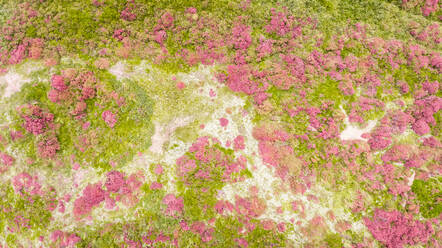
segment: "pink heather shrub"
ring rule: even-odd
[[[424,6],[422,8],[422,13],[424,16],[428,16],[432,13],[436,12],[439,8],[439,0],[426,0]]]
[[[127,21],[134,21],[136,19],[136,15],[130,11],[132,11],[133,10],[129,7],[127,7],[121,12],[120,17],[121,18]]]
[[[209,227],[207,227],[205,223],[200,221],[197,221],[191,224],[190,229],[193,233],[198,234],[203,242],[208,242],[212,240],[213,238],[212,234],[214,231],[214,229]]]
[[[102,190],[101,185],[102,184],[98,183],[96,184],[88,184],[84,190],[83,191],[83,195],[75,200],[74,202],[73,215],[79,217],[86,214],[87,214],[91,211],[93,207],[97,206],[102,202],[105,200],[105,193],[103,189]]]
[[[431,62],[430,60],[431,65],[437,69],[438,69],[439,73],[441,73],[442,71],[442,57],[439,53],[435,53],[432,55]]]
[[[421,99],[416,99],[415,102],[413,114],[416,120],[417,119],[421,119],[425,120],[426,123],[430,125],[435,125],[436,123],[433,115],[442,109],[442,98],[432,95],[429,96]]]
[[[163,204],[167,205],[165,212],[168,215],[175,217],[176,213],[181,213],[183,210],[184,204],[183,206],[183,201],[182,197],[178,197],[178,199],[175,195],[171,194],[167,194],[163,199]]]
[[[364,218],[364,223],[371,233],[373,237],[384,245],[389,248],[401,248],[407,245],[414,245],[427,243],[434,232],[430,222],[425,223],[415,220],[409,215],[404,215],[396,210],[390,212],[379,209],[375,209],[373,219]]]
[[[32,59],[39,59],[41,55],[43,48],[44,39],[36,38],[30,41],[30,46],[28,50],[28,57]]]
[[[229,121],[228,119],[224,118],[220,118],[219,120],[220,124],[222,127],[226,127],[228,125]]]
[[[270,39],[264,39],[264,37],[261,37],[260,39],[260,43],[257,49],[258,54],[258,58],[261,58],[266,56],[272,53],[273,49],[273,43],[274,41]]]
[[[163,45],[163,44],[167,37],[167,35],[166,31],[162,30],[160,30],[155,32],[155,38],[154,38],[157,43],[161,45]]]
[[[12,183],[16,192],[20,193],[18,194],[22,194],[25,192],[31,195],[42,195],[41,186],[38,182],[38,180],[37,176],[32,177],[32,176],[25,172],[24,172],[17,175],[13,178]]]
[[[233,143],[234,150],[243,150],[245,148],[244,137],[245,136],[239,135],[234,139],[234,145]]]
[[[172,27],[173,25],[174,19],[171,13],[170,12],[166,12],[160,17],[162,18],[158,20],[160,25],[164,28],[167,29]]]
[[[156,182],[152,182],[150,186],[150,189],[153,190],[161,189],[163,185],[162,184],[155,181]]]
[[[410,158],[411,154],[411,147],[404,145],[398,144],[400,145],[395,145],[391,147],[388,151],[383,154],[381,158],[384,162],[397,161],[399,162],[408,160]]]
[[[289,20],[286,15],[282,12],[277,12],[273,7],[271,10],[272,16],[269,24],[264,27],[267,33],[276,33],[281,36],[283,36],[289,32],[290,32],[290,24]]]
[[[53,75],[51,79],[51,87],[57,90],[62,91],[66,90],[68,87],[64,82],[64,80],[62,76],[60,75]]]
[[[0,164],[2,164],[8,166],[12,166],[15,160],[14,158],[5,153],[0,152]]]
[[[56,152],[60,149],[60,145],[58,139],[54,136],[50,137],[45,137],[42,141],[38,142],[38,147],[37,147],[39,155],[43,158],[48,158],[50,159],[55,157]]]
[[[190,7],[186,9],[186,12],[190,14],[196,14],[197,13],[197,9],[193,7]]]
[[[209,228],[205,230],[204,231],[204,232],[200,234],[201,238],[202,241],[206,243],[211,241],[213,238],[212,232],[213,233],[215,231],[214,228]]]
[[[113,31],[115,32],[114,33],[112,37],[119,40],[120,41],[121,41],[130,34],[129,33],[129,32],[123,29],[117,29]]]
[[[10,64],[17,64],[21,62],[25,57],[26,50],[26,46],[22,44],[19,44],[17,48],[12,51],[11,54],[9,61]]]
[[[262,141],[288,141],[291,137],[291,135],[283,130],[279,130],[275,127],[274,126],[273,128],[271,124],[265,124],[265,125],[258,127],[254,127],[252,134],[255,139]]]
[[[434,137],[429,137],[425,139],[424,138],[423,145],[434,148],[441,148],[442,146],[441,142],[437,139]]]
[[[82,93],[81,91],[82,96],[82,100],[90,99],[94,97],[95,95],[95,89],[91,87],[85,86],[82,89]]]
[[[124,174],[118,171],[112,171],[108,173],[107,174],[107,178],[105,184],[106,189],[111,192],[115,192],[115,193],[119,191],[121,187],[125,184],[124,175]]]
[[[240,238],[236,239],[236,241],[239,247],[243,248],[247,248],[249,246],[247,240],[246,240],[243,238]]]
[[[264,230],[271,230],[275,228],[275,222],[272,220],[263,220],[261,223]]]
[[[44,132],[45,126],[45,121],[42,119],[36,118],[34,119],[29,117],[25,117],[26,122],[25,123],[25,129],[29,132],[35,135],[41,134]]]
[[[187,86],[182,82],[181,81],[176,84],[176,88],[181,90],[185,88]]]
[[[255,82],[249,79],[252,75],[251,68],[247,65],[242,64],[240,65],[227,65],[227,76],[222,73],[218,75],[218,80],[225,83],[232,91],[237,92],[242,92],[248,95],[254,95],[254,94],[258,95],[262,93],[264,94],[259,98],[261,103],[266,99],[266,93],[264,92],[269,86],[265,81],[260,87],[260,82]]]
[[[113,128],[115,125],[117,121],[117,115],[112,113],[111,111],[107,110],[102,113],[102,117],[105,122],[109,127]]]
[[[14,141],[20,139],[24,137],[23,133],[21,131],[17,131],[13,130],[10,132],[10,136],[13,142]]]
[[[392,141],[391,139],[392,139],[390,131],[390,127],[386,125],[382,125],[376,129],[375,130],[370,136],[368,143],[369,144],[371,149],[374,150],[381,150],[386,148],[390,145]]]
[[[420,119],[421,120],[417,120],[412,126],[413,132],[414,130],[416,134],[420,135],[424,135],[430,132],[431,131],[429,126],[428,125],[424,120]]]
[[[416,155],[412,155],[409,159],[405,161],[404,166],[410,168],[410,167],[419,168],[426,162],[426,159],[423,157]]]
[[[403,81],[399,81],[398,83],[397,81],[397,84],[402,94],[406,94],[408,93],[410,89],[408,84],[407,83]]]
[[[142,181],[139,179],[143,179],[142,173],[134,173],[130,175],[129,175],[126,181],[126,185],[123,188],[125,187],[131,193],[137,190],[142,186]]]
[[[157,164],[154,169],[154,173],[158,175],[161,175],[163,173],[163,169],[161,165],[159,164]]]
[[[56,103],[60,100],[59,97],[59,93],[58,91],[54,89],[50,89],[47,96],[48,96],[48,98],[51,102]]]
[[[408,125],[414,121],[414,118],[410,115],[399,110],[392,114],[390,121],[391,127],[393,133],[397,133],[401,134],[402,133],[407,129]]]
[[[195,160],[190,159],[186,156],[183,156],[177,159],[177,172],[178,176],[183,177],[188,173],[192,171],[196,168],[196,164]]]
[[[242,91],[250,94],[253,92],[248,91],[246,84],[252,84],[249,80],[247,75],[249,74],[248,68],[244,66],[236,65],[229,65],[227,69],[228,74],[227,79],[227,84],[233,91],[238,92]]]
[[[431,82],[427,81],[422,84],[424,90],[425,90],[430,94],[436,94],[438,92],[439,88],[439,82],[437,81]]]
[[[246,216],[252,218],[256,218],[262,215],[265,211],[267,207],[265,202],[264,200],[257,197],[243,198],[236,196],[235,197],[235,210],[238,214]]]
[[[283,55],[281,56],[283,61],[286,63],[289,70],[292,75],[296,76],[297,79],[301,82],[306,82],[305,71],[305,64],[303,60],[301,58],[294,55],[289,54],[287,55]]]
[[[22,118],[25,120],[24,127],[25,128],[27,132],[31,133],[34,135],[38,135],[44,133],[46,128],[52,124],[54,116],[50,113],[43,112],[43,111],[40,107],[32,105],[31,105],[26,109],[28,114],[22,114]]]
[[[234,48],[244,50],[248,48],[251,45],[252,41],[251,32],[251,27],[245,25],[240,23],[236,23],[232,30],[232,42],[234,46]]]
[[[291,146],[287,145],[280,146],[275,143],[270,142],[266,141],[260,141],[258,145],[259,153],[264,163],[268,164],[275,167],[281,165],[282,159],[292,154],[293,154],[293,149]]]

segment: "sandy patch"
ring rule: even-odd
[[[5,85],[4,93],[2,97],[7,98],[20,91],[22,86],[26,83],[30,81],[30,79],[24,78],[22,75],[11,69],[4,75],[0,77],[0,85],[3,86]]]
[[[349,119],[341,104],[340,108],[342,112],[343,112],[345,116],[344,123],[346,124],[346,128],[341,132],[340,137],[341,140],[359,140],[366,141],[368,140],[364,138],[363,139],[362,134],[371,132],[372,129],[376,126],[377,122],[376,120],[369,120],[366,127],[362,129],[356,126],[352,125],[349,121]]]
[[[152,140],[152,144],[149,149],[151,152],[156,153],[162,153],[163,151],[163,144],[169,140],[170,136],[177,128],[182,127],[187,125],[191,122],[192,118],[188,116],[186,117],[179,117],[174,119],[166,125],[161,125],[157,122],[154,122],[155,128],[155,132],[151,139]]]

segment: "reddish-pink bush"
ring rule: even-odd
[[[91,211],[93,207],[98,206],[99,204],[105,200],[105,192],[102,188],[100,183],[96,183],[98,184],[91,184],[87,185],[85,189],[82,191],[83,195],[75,200],[74,203],[73,213],[76,217],[80,217],[83,215],[87,214]]]
[[[47,127],[48,127],[52,124],[54,116],[51,113],[45,112],[39,106],[33,105],[29,105],[22,109],[22,117],[25,121],[24,126],[27,132],[34,134],[32,135],[37,135],[41,134],[45,132]]]
[[[251,31],[251,27],[240,23],[236,23],[232,30],[232,41],[234,48],[243,50],[247,49],[250,46],[252,42]]]
[[[113,113],[109,110],[107,110],[102,113],[102,117],[105,122],[109,127],[113,128],[115,125],[117,121],[117,115]]]
[[[425,223],[415,220],[410,216],[404,215],[397,210],[391,211],[385,211],[381,209],[376,209],[372,219],[364,218],[364,222],[367,227],[375,239],[382,243],[384,245],[389,248],[401,248],[407,245],[426,244],[429,240],[429,239],[434,232],[430,222]]]
[[[163,199],[163,204],[167,205],[167,207],[165,211],[166,214],[175,217],[177,213],[181,213],[183,210],[183,208],[184,206],[182,197],[178,197],[178,199],[175,195],[171,194],[167,194]]]
[[[417,120],[412,126],[413,131],[414,131],[419,135],[424,135],[430,132],[431,131],[429,126],[428,125],[424,120],[420,119],[421,120]]]
[[[239,135],[234,139],[234,146],[233,144],[234,150],[243,150],[245,148],[244,137],[245,136]]]
[[[13,157],[5,153],[0,152],[0,164],[2,164],[8,166],[12,166],[15,160]]]
[[[130,7],[126,7],[121,13],[120,16],[121,18],[127,21],[134,21],[136,18],[136,14],[133,13],[131,8]]]
[[[51,79],[51,87],[57,90],[62,91],[66,90],[68,87],[64,82],[64,80],[62,76],[60,75],[53,75]]]
[[[38,142],[38,151],[39,155],[43,158],[54,158],[56,153],[60,148],[60,145],[58,140],[57,137],[53,136],[47,136],[49,137],[44,137],[42,141]]]
[[[125,184],[124,175],[124,174],[118,171],[112,171],[108,173],[107,174],[107,178],[105,184],[106,189],[111,192],[118,192],[123,185]]]
[[[21,44],[17,46],[17,48],[12,51],[10,56],[9,63],[12,64],[17,64],[21,62],[25,57],[26,55],[26,46],[22,44]]]
[[[37,176],[32,177],[31,175],[25,172],[24,172],[17,175],[13,178],[12,183],[16,192],[22,194],[25,192],[32,195],[42,195],[41,186],[38,182],[38,180]]]

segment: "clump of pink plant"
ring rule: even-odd
[[[34,135],[38,135],[43,134],[49,127],[49,129],[53,127],[53,122],[54,116],[53,114],[43,110],[42,108],[36,105],[26,105],[20,109],[21,111],[21,117],[25,120],[23,125],[26,131]]]
[[[167,194],[163,199],[162,203],[166,205],[167,205],[165,212],[166,214],[175,217],[177,213],[178,214],[182,213],[184,205],[183,202],[183,198],[181,197],[176,197],[175,195],[171,194]]]
[[[46,137],[45,137],[40,141],[38,142],[37,147],[40,157],[45,158],[54,158],[56,154],[57,151],[60,150],[60,145],[58,140],[56,136],[54,135],[50,135]]]
[[[97,206],[102,202],[105,200],[105,192],[102,188],[101,183],[96,183],[98,184],[91,184],[87,185],[85,189],[82,191],[83,195],[75,200],[74,203],[73,213],[75,217],[80,217],[84,215],[89,214],[92,209]]]
[[[122,188],[125,183],[124,174],[118,171],[112,171],[108,173],[107,174],[107,178],[105,184],[106,189],[111,192],[117,192]]]
[[[113,113],[109,110],[107,110],[102,113],[102,117],[105,122],[109,127],[113,128],[115,125],[117,121],[117,115]]]
[[[396,210],[391,211],[387,211],[380,209],[376,209],[372,219],[368,218],[364,218],[364,222],[367,227],[375,239],[382,243],[384,245],[389,248],[401,248],[407,245],[414,245],[427,243],[432,234],[435,234],[430,222],[423,223],[417,220],[413,220],[412,216],[403,214]]]

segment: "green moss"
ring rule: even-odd
[[[189,72],[191,68],[191,67],[181,59],[179,58],[174,58],[165,61],[158,65],[155,65],[153,66],[157,68],[163,70],[168,73],[173,74],[180,72]]]
[[[2,184],[0,190],[0,232],[7,226],[16,227],[15,217],[19,216],[28,220],[29,228],[21,226],[18,232],[33,239],[38,238],[38,232],[44,232],[49,224],[52,215],[47,206],[46,200],[39,196],[32,196],[25,194],[23,197],[15,193],[11,185]],[[14,234],[11,238],[12,243],[12,237],[16,237]]]
[[[203,192],[199,190],[191,189],[187,189],[183,195],[184,210],[186,217],[193,221],[202,220],[207,220],[211,218],[215,217],[215,212],[213,206],[217,203],[216,195],[216,191],[212,189],[207,192]]]
[[[349,99],[349,97],[345,97],[339,89],[338,87],[340,83],[334,80],[333,81],[330,77],[326,77],[328,78],[323,82],[319,81],[311,93],[306,96],[313,105],[318,106],[326,100],[330,100],[334,102],[334,108],[337,108],[344,99]]]
[[[422,216],[426,218],[434,218],[438,216],[442,213],[442,203],[439,201],[442,196],[442,176],[437,178],[430,178],[426,181],[418,179],[415,179],[411,188],[414,193],[416,194]]]
[[[106,170],[110,169],[109,161],[113,161],[120,165],[124,165],[131,160],[135,153],[146,150],[150,145],[150,138],[153,133],[153,127],[151,120],[154,104],[144,89],[135,81],[118,82],[114,76],[107,72],[97,70],[93,67],[89,67],[100,81],[103,88],[97,92],[97,96],[93,99],[86,100],[87,107],[86,114],[86,120],[90,121],[91,125],[88,131],[83,130],[80,122],[76,120],[70,113],[73,107],[51,102],[47,97],[50,87],[48,82],[39,80],[36,78],[50,78],[45,69],[31,76],[35,79],[30,83],[24,85],[22,90],[14,95],[8,104],[9,108],[4,109],[12,119],[12,126],[15,130],[19,130],[26,134],[24,138],[12,143],[12,148],[35,160],[34,166],[45,164],[50,166],[51,161],[43,160],[36,154],[36,144],[39,138],[26,133],[22,126],[23,121],[14,107],[27,103],[34,103],[54,114],[54,123],[60,127],[55,131],[60,144],[59,156],[65,158],[65,162],[69,164],[69,156],[74,154],[78,163]],[[118,114],[117,122],[114,128],[109,128],[102,118],[102,112],[108,109]],[[94,134],[96,138],[91,137],[92,145],[82,152],[77,149],[81,136]],[[120,107],[113,100],[109,100],[106,92],[116,91],[115,92],[125,99],[125,104]],[[83,71],[85,66],[71,61],[65,63],[58,66],[58,71],[69,66]]]
[[[13,247],[13,246],[17,245],[17,235],[13,234],[8,234],[8,236],[6,238],[6,242],[8,245]]]
[[[193,221],[202,220],[208,220],[216,216],[214,208],[217,201],[218,190],[221,190],[227,183],[223,177],[225,170],[224,165],[220,165],[218,161],[223,161],[228,164],[234,162],[234,150],[226,148],[217,143],[206,148],[206,153],[214,155],[217,159],[205,162],[197,160],[193,153],[186,153],[186,156],[191,159],[195,160],[196,164],[196,168],[185,175],[184,178],[179,178],[177,184],[177,188],[179,195],[183,197],[184,205],[184,211],[186,218]],[[241,175],[248,175],[251,173],[243,170],[239,173],[232,174],[232,177],[237,177]],[[199,172],[204,172],[208,173],[210,178],[202,178],[196,175]],[[220,151],[224,156],[219,154]]]
[[[220,242],[215,242],[218,246],[224,248],[235,247],[236,243],[235,239],[240,237],[238,230],[244,225],[238,221],[235,217],[224,217],[222,218],[217,218],[216,222],[215,223],[215,231],[213,234],[215,240]]]
[[[119,108],[115,103],[107,103],[104,108],[96,106],[94,102],[88,104],[88,113],[87,118],[91,123],[90,129],[94,129],[98,130],[97,140],[95,142],[98,144],[84,153],[77,153],[80,158],[86,159],[86,162],[92,162],[92,164],[106,170],[110,168],[109,161],[116,160],[121,165],[131,161],[136,152],[145,151],[150,145],[150,138],[153,133],[153,126],[151,122],[151,118],[153,106],[153,102],[143,89],[134,81],[129,81],[119,82],[112,78],[106,77],[102,77],[104,72],[98,74],[98,76],[111,90],[115,90],[119,95],[125,98],[125,104]],[[118,109],[118,111],[112,111],[118,113],[117,122],[113,128],[109,128],[101,118],[102,112],[107,109]],[[94,158],[92,161],[88,157]]]
[[[325,241],[327,244],[329,248],[341,248],[343,247],[342,238],[339,234],[335,233],[329,233],[331,234],[327,234],[326,238],[325,236]]]
[[[288,247],[287,234],[283,233],[276,232],[273,230],[264,230],[261,225],[259,221],[253,219],[249,221],[257,226],[255,229],[245,235],[241,234],[240,231],[244,226],[236,217],[230,216],[231,217],[225,216],[227,217],[220,217],[216,220],[215,225],[215,231],[213,234],[213,239],[211,247],[216,247],[225,248],[234,247],[238,246],[237,241],[238,238],[244,238],[247,242],[249,246],[248,247],[260,248],[261,247]]]
[[[175,131],[174,136],[178,139],[184,142],[189,142],[193,141],[197,139],[199,135],[198,132],[200,128],[199,127],[199,121],[195,121],[190,124],[186,126],[177,128]]]
[[[26,32],[26,36],[29,37],[36,37],[37,33],[37,28],[35,26],[31,26],[27,28]]]
[[[270,247],[286,247],[287,243],[287,238],[286,234],[282,233],[275,232],[272,230],[267,230],[263,229],[262,225],[258,224],[254,230],[247,234],[246,240],[251,248]]]

